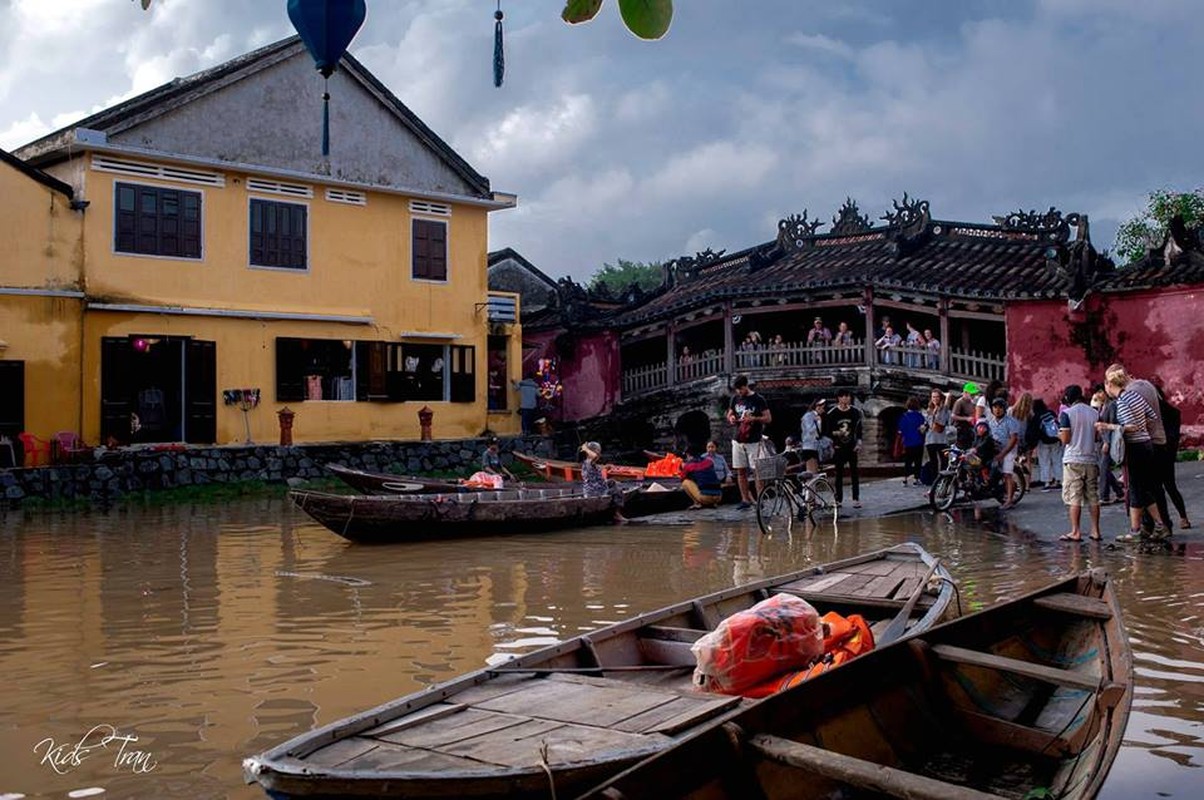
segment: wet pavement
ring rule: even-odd
[[[1049,491],[1037,487],[1030,490],[1019,504],[1004,512],[996,501],[960,502],[952,510],[976,508],[975,518],[1024,530],[1040,541],[1059,542],[1059,537],[1070,530],[1067,508],[1063,502],[1060,489]],[[927,486],[904,485],[900,477],[867,479],[861,483],[861,508],[854,507],[846,477],[845,500],[840,511],[840,521],[873,518],[929,510]],[[1173,540],[1175,544],[1204,541],[1204,461],[1188,461],[1177,464],[1176,479],[1194,527],[1186,530],[1180,528],[1178,516],[1172,506],[1171,515],[1174,523]],[[740,510],[734,504],[717,508],[658,515],[656,524],[681,524],[704,519],[734,522],[747,518],[755,524],[755,508]],[[1127,513],[1123,504],[1118,502],[1101,508],[1101,527],[1104,546],[1116,544],[1115,537],[1128,531]],[[1082,525],[1084,539],[1089,535],[1088,511],[1084,508]]]

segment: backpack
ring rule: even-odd
[[[1052,412],[1047,411],[1041,416],[1040,423],[1041,439],[1043,443],[1051,444],[1058,441],[1058,426],[1057,421]]]

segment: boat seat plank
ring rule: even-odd
[[[1044,681],[1055,685],[1068,686],[1093,691],[1100,687],[1100,678],[1081,672],[1053,667],[979,651],[941,644],[931,647],[932,652],[941,660],[1004,671]]]
[[[333,768],[365,754],[378,747],[379,743],[373,740],[356,737],[341,739],[312,752],[305,756],[304,761],[307,765],[320,767]]]
[[[909,564],[912,562],[900,562],[889,559],[882,559],[862,566],[858,571],[861,574],[873,576],[884,576],[891,575],[902,564]]]
[[[873,597],[884,598],[891,598],[904,580],[893,575],[886,575],[874,579],[866,585],[863,591],[865,595]]]
[[[692,643],[696,641],[708,632],[704,630],[664,626],[649,625],[638,629],[637,634],[641,637],[654,639]]]
[[[1057,757],[1071,753],[1071,742],[1057,732],[1020,724],[977,712],[966,710],[959,710],[956,715],[963,723],[966,730],[976,739],[988,744]]]
[[[482,701],[523,689],[539,678],[538,674],[519,672],[517,668],[509,664],[503,664],[498,667],[499,673],[512,669],[516,671],[516,675],[501,675],[477,685],[458,692],[453,696],[456,702],[471,706]]]
[[[762,757],[777,763],[805,770],[818,775],[889,796],[911,800],[1003,800],[999,796],[872,762],[779,737],[762,734],[751,738],[748,743],[749,748]]]
[[[1057,593],[1035,599],[1032,604],[1045,609],[1102,620],[1106,620],[1112,618],[1112,611],[1106,602],[1101,599],[1070,593]]]
[[[476,705],[480,709],[566,723],[610,727],[624,720],[669,702],[678,695],[664,690],[650,689],[622,681],[612,681],[616,685],[596,686],[564,681],[541,680],[522,690],[485,701]]]
[[[910,598],[915,589],[919,587],[921,582],[922,576],[905,577],[891,596],[892,599],[899,599],[905,601]]]
[[[791,591],[790,594],[810,602],[822,613],[833,606],[844,605],[857,606],[866,609],[873,608],[888,611],[898,611],[906,604],[907,598],[882,598],[852,595],[835,594],[828,592],[819,593]],[[920,615],[934,603],[933,596],[925,594],[920,597],[915,606],[915,614]]]
[[[367,737],[378,737],[426,722],[465,710],[467,706],[461,703],[437,703],[390,721],[362,733],[361,735]]]
[[[670,700],[610,726],[617,730],[632,732],[657,732],[671,734],[716,715],[740,703],[741,697],[698,693],[687,688],[680,690],[664,687],[650,687],[621,680],[573,674],[550,675],[548,680],[552,680],[604,688],[615,688],[626,691],[635,690],[658,695],[673,695]]]
[[[637,646],[642,657],[647,661],[654,664],[679,665],[686,667],[695,666],[696,658],[691,649],[692,645],[687,642],[638,637]]]
[[[548,765],[554,765],[593,760],[606,751],[639,750],[645,751],[656,742],[668,742],[667,737],[657,735],[648,736],[595,727],[558,723],[542,720],[531,720],[506,732],[504,736],[487,735],[454,744],[441,751],[451,755],[512,767],[532,767],[541,764],[541,754],[546,747]]]
[[[432,720],[424,724],[391,732],[377,737],[387,742],[414,747],[438,748],[459,741],[517,726],[529,720],[529,716],[496,713],[470,708],[453,715]]]
[[[378,742],[378,746],[341,764],[339,769],[356,770],[367,772],[381,770],[403,770],[413,772],[443,773],[452,770],[459,772],[467,770],[486,771],[492,769],[490,765],[456,756],[424,749]]]
[[[846,579],[850,573],[844,572],[839,572],[806,577],[777,587],[779,592],[785,592],[808,591],[817,592],[833,586]]]

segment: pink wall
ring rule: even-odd
[[[582,420],[609,413],[618,400],[620,391],[619,350],[617,338],[609,332],[577,336],[571,358],[556,352],[555,341],[561,330],[524,334],[523,342],[524,356],[522,371],[524,377],[534,373],[538,358],[553,357],[559,360],[561,382],[564,387],[561,407],[564,421]]]
[[[1204,287],[1089,296],[1082,310],[1069,312],[1066,302],[1036,301],[1009,303],[1006,310],[1009,388],[1013,396],[1026,390],[1049,401],[1056,399],[1067,384],[1077,382],[1086,385],[1102,382],[1104,369],[1113,361],[1121,362],[1136,377],[1161,376],[1169,398],[1182,411],[1184,444],[1198,445],[1204,437],[1204,317],[1199,304],[1204,298]],[[1086,353],[1088,343],[1097,363],[1090,363]]]

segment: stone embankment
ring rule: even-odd
[[[244,481],[279,482],[331,477],[324,465],[334,463],[363,470],[412,474],[442,473],[465,474],[477,469],[486,440],[475,439],[423,442],[401,441],[346,442],[287,446],[254,445],[210,447],[160,446],[139,447],[97,452],[93,459],[86,462],[0,471],[0,495],[7,505],[16,505],[31,497],[51,501],[86,501],[105,506],[130,493]],[[503,458],[513,450],[544,453],[549,443],[546,439],[516,437],[501,440]]]

